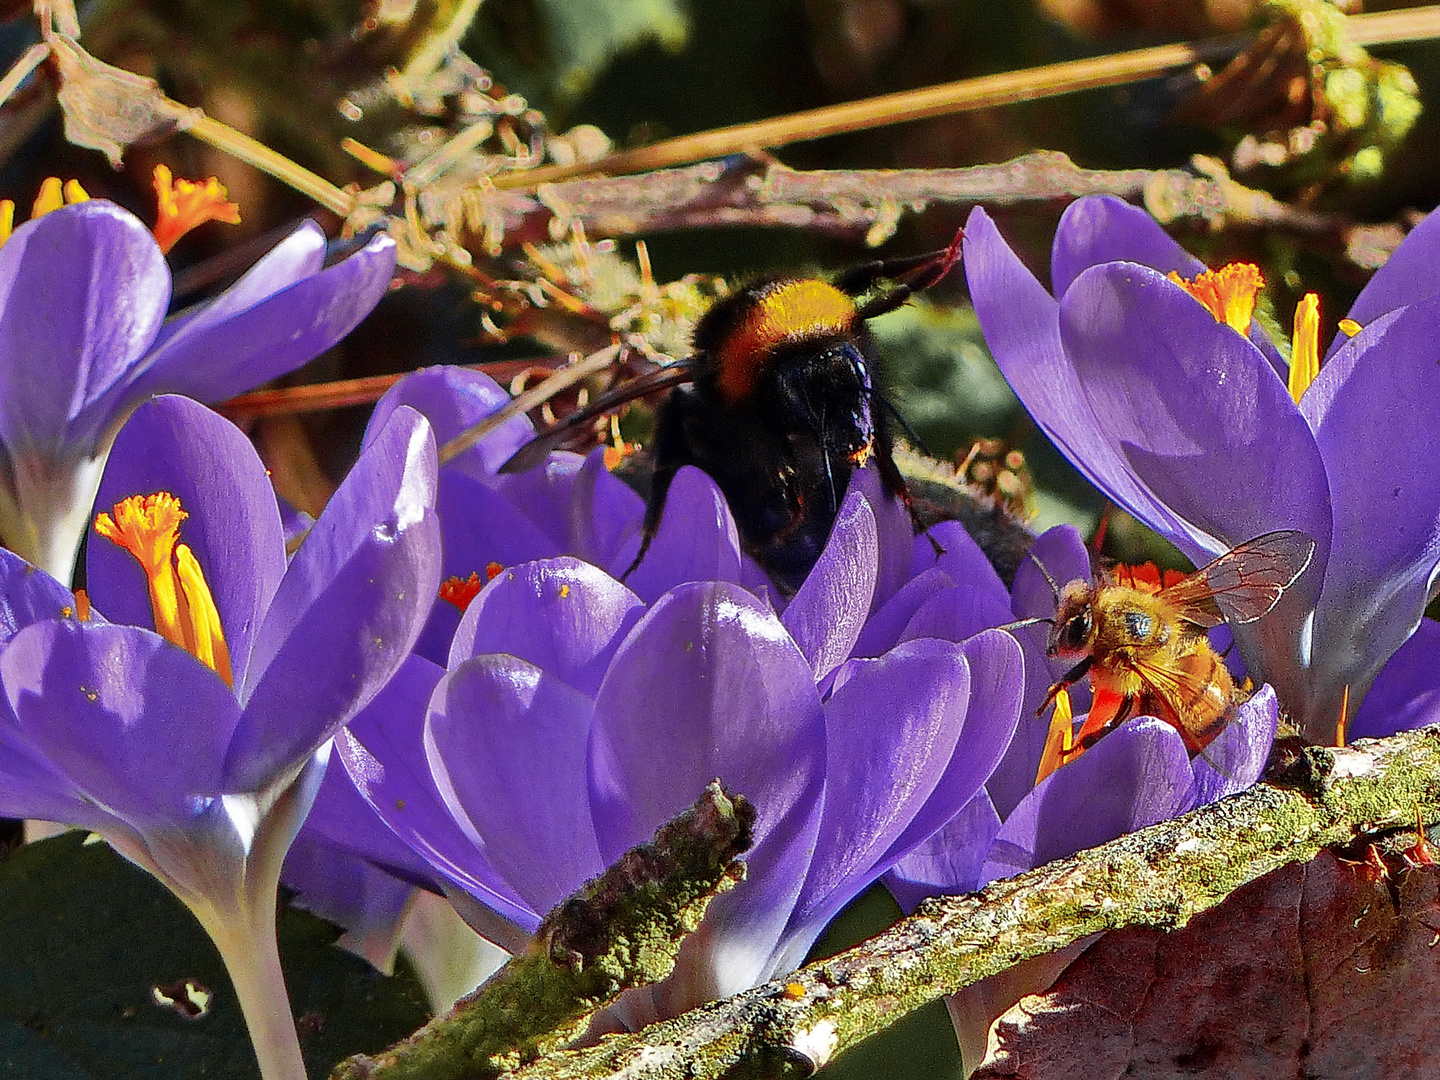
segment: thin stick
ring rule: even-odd
[[[613,364],[620,354],[622,346],[617,343],[601,350],[584,359],[562,369],[512,400],[508,405],[444,444],[439,451],[439,461],[443,465],[478,442],[489,433],[515,416],[520,415],[541,404],[580,380],[598,372]]]
[[[1028,101],[1143,80],[1186,65],[1226,60],[1246,48],[1254,35],[1240,34],[1187,43],[1180,43],[978,77],[910,91],[900,92],[683,136],[588,162],[503,173],[492,179],[497,188],[529,188],[585,174],[641,172],[925,118]],[[1352,40],[1361,45],[1394,43],[1440,36],[1440,5],[1423,8],[1349,17]]]

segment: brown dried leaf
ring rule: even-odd
[[[103,152],[114,167],[119,169],[124,149],[133,143],[156,141],[185,126],[190,113],[167,99],[154,81],[97,60],[65,34],[53,34],[48,38],[61,81],[57,96],[65,117],[65,135],[71,143]]]
[[[1025,998],[996,1023],[989,1055],[975,1075],[988,1078],[1135,1077],[1268,1078],[1287,1075],[1319,1080],[1373,1076],[1390,1078],[1435,1075],[1435,1055],[1428,1042],[1440,1010],[1440,893],[1434,868],[1401,871],[1393,881],[1377,881],[1326,852],[1310,863],[1282,868],[1237,891],[1224,903],[1173,934],[1135,928],[1111,933],[1087,951],[1046,994]]]

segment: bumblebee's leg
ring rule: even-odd
[[[885,489],[891,496],[900,499],[910,517],[914,531],[928,539],[937,558],[945,553],[945,549],[930,534],[928,529],[920,518],[904,478],[894,460],[888,436],[876,437],[874,459]]]
[[[1059,694],[1085,677],[1093,663],[1093,657],[1087,656],[1050,687],[1042,703],[1036,712],[1036,716],[1042,715],[1055,701]]]
[[[624,582],[644,559],[661,523],[668,490],[680,468],[689,463],[691,456],[685,441],[684,424],[691,398],[690,392],[682,388],[674,391],[657,410],[654,449],[654,470],[642,528],[640,547],[633,561],[619,579]]]
[[[913,295],[938,283],[960,258],[963,231],[958,230],[948,248],[921,256],[867,264],[842,275],[835,286],[854,297],[868,290],[878,280],[885,278],[899,278],[895,288],[858,307],[860,317],[866,320],[901,307]]]

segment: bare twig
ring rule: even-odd
[[[619,1076],[642,1078],[803,1075],[920,1006],[1029,959],[1053,952],[1094,933],[1131,926],[1173,929],[1220,903],[1241,886],[1281,866],[1309,860],[1326,848],[1345,845],[1367,834],[1440,822],[1440,729],[1426,729],[1339,750],[1306,749],[1283,784],[1268,783],[1184,816],[993,885],[978,895],[928,902],[919,912],[869,942],[772,983],[636,1033],[610,1038],[594,1048],[553,1054],[514,1074],[525,1080],[566,1080]]]

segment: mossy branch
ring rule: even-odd
[[[692,807],[658,830],[653,840],[634,849],[550,913],[535,934],[530,951],[511,960],[490,980],[407,1040],[376,1056],[358,1055],[341,1063],[332,1074],[335,1080],[433,1080],[498,1076],[583,1035],[593,1015],[629,988],[660,982],[672,971],[681,942],[698,927],[711,900],[743,878],[743,866],[734,860],[751,845],[755,810],[743,797],[729,795],[714,781]]]
[[[1308,861],[1327,848],[1348,845],[1365,836],[1440,822],[1440,729],[1427,729],[1337,750],[1307,748],[1294,759],[1279,780],[992,886],[977,895],[928,902],[918,913],[860,946],[772,983],[631,1035],[613,1037],[590,1049],[558,1052],[517,1071],[517,1080],[575,1080],[621,1075],[631,1080],[674,1077],[803,1076],[927,1002],[1096,933],[1131,926],[1174,929],[1221,902],[1239,887],[1287,864]]]

